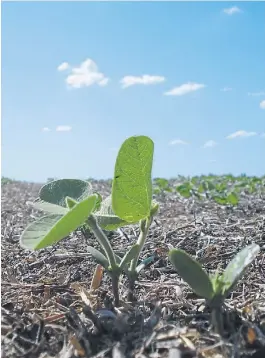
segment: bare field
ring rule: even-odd
[[[120,289],[122,300],[120,308],[113,308],[110,279],[104,274],[99,289],[91,291],[90,286],[96,264],[86,250],[86,245],[99,246],[92,235],[85,240],[81,232],[76,232],[52,248],[35,252],[24,251],[19,245],[19,238],[22,232],[40,213],[27,204],[38,196],[39,184],[15,182],[2,185],[2,225],[1,229],[2,267],[2,357],[12,358],[19,357],[36,358],[113,357],[117,358],[128,357],[149,358],[171,357],[242,357],[265,358],[265,196],[253,194],[244,196],[236,207],[226,207],[209,200],[201,201],[181,198],[174,193],[159,194],[156,199],[160,204],[160,211],[150,230],[141,258],[154,254],[154,262],[142,273],[135,290],[138,302],[126,302],[126,280],[122,278]],[[180,278],[168,260],[167,253],[170,248],[177,247],[185,250],[199,261],[209,273],[218,269],[222,270],[240,249],[253,242],[260,244],[261,252],[225,303],[225,335],[223,339],[213,333],[209,321],[209,312],[204,305],[204,300],[196,296]],[[136,240],[138,229],[132,226],[115,232],[110,232],[108,236],[115,250],[122,252]],[[109,183],[95,180],[91,185],[105,197],[110,191]]]

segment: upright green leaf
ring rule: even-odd
[[[226,291],[223,293],[226,295],[228,294],[237,282],[238,282],[245,272],[247,268],[252,262],[260,251],[260,246],[254,243],[255,244],[248,245],[237,254],[228,265],[222,275],[222,280],[226,286]]]
[[[43,217],[28,226],[23,233],[20,239],[20,243],[22,247],[32,250],[36,250],[41,249],[54,244],[61,240],[67,236],[73,231],[77,229],[81,225],[82,225],[93,210],[97,199],[97,195],[92,195],[76,205],[63,216],[55,215],[51,215]]]
[[[152,194],[152,178],[151,178],[153,158],[154,144],[150,138],[145,136],[135,136],[127,139],[122,145],[120,149],[116,160],[114,178],[112,186],[112,207],[115,214],[123,220],[130,222],[138,221],[148,216],[151,208]]]
[[[86,181],[81,180],[77,179],[60,179],[48,183],[41,188],[39,194],[39,198],[43,201],[61,206],[66,207],[65,199],[67,196],[77,201],[81,201],[86,198],[92,194],[92,189],[90,184]]]
[[[169,259],[176,269],[179,274],[190,286],[194,292],[198,295],[203,297],[207,299],[211,299],[213,295],[213,289],[211,281],[206,272],[204,271],[199,263],[191,258],[186,252],[179,249],[172,249],[169,253]]]

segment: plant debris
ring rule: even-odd
[[[159,213],[151,225],[141,259],[153,256],[153,260],[141,274],[135,286],[136,302],[127,302],[126,277],[122,276],[120,283],[120,304],[118,308],[113,306],[110,278],[98,268],[98,278],[95,282],[96,264],[86,249],[87,244],[98,249],[98,244],[92,234],[85,240],[82,232],[77,231],[51,248],[33,252],[22,249],[19,245],[19,238],[26,226],[40,216],[40,212],[28,204],[37,198],[41,184],[6,181],[2,188],[2,300],[1,305],[2,357],[14,358],[21,357],[31,358],[118,357],[156,358],[177,357],[243,357],[264,358],[265,352],[265,192],[248,191],[241,196],[237,205],[221,205],[209,197],[202,200],[193,195],[182,197],[177,191],[165,190],[156,194],[155,198],[160,204]],[[253,243],[260,245],[261,250],[246,274],[225,301],[224,310],[224,324],[225,334],[222,338],[214,333],[210,324],[210,312],[204,304],[204,299],[198,298],[178,275],[168,259],[168,251],[174,247],[184,250],[197,260],[209,274],[218,269],[223,270],[235,255],[244,247]],[[139,231],[136,225],[106,233],[114,250],[125,253],[136,240]],[[111,193],[110,181],[93,181],[92,186],[105,198]],[[172,188],[182,183],[171,180],[166,186]]]

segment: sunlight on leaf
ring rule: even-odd
[[[147,217],[150,213],[152,197],[152,180],[151,176],[153,159],[154,144],[152,140],[145,136],[135,136],[127,139],[122,145],[119,151],[116,161],[114,178],[112,188],[112,205],[114,213],[123,220],[130,222],[135,222]]]
[[[63,216],[55,215],[51,215],[43,217],[28,226],[22,234],[20,243],[22,247],[32,250],[36,250],[41,249],[54,244],[61,240],[67,236],[73,231],[83,224],[92,211],[95,205],[97,199],[97,195],[93,195],[79,203],[70,210]]]

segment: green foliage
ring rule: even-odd
[[[40,190],[39,195],[39,199],[46,202],[57,205],[61,206],[66,207],[66,203],[65,199],[67,196],[77,201],[81,201],[92,194],[92,189],[91,184],[86,181],[81,180],[77,179],[59,179],[48,183],[44,185]]]
[[[98,263],[102,265],[112,279],[115,304],[119,304],[118,281],[120,275],[123,271],[128,275],[131,287],[139,273],[150,261],[144,260],[138,265],[139,256],[145,242],[153,217],[157,214],[159,206],[152,198],[152,180],[151,175],[152,169],[154,144],[150,138],[143,136],[134,136],[126,140],[122,145],[117,157],[111,195],[103,200],[98,193],[93,194],[91,184],[86,181],[74,179],[62,179],[49,182],[40,189],[39,196],[32,204],[38,209],[44,211],[47,215],[37,220],[26,228],[21,237],[20,242],[22,247],[32,250],[38,250],[54,244],[61,240],[80,227],[86,236],[87,230],[92,232],[101,247],[102,252],[90,246],[87,249]],[[140,227],[140,234],[136,244],[132,245],[122,257],[116,256],[103,230],[114,230],[120,227],[137,223]]]
[[[21,247],[32,250],[38,250],[55,244],[77,229],[81,228],[84,235],[92,233],[100,245],[100,250],[88,245],[87,250],[97,262],[103,266],[112,280],[113,293],[116,306],[119,302],[118,281],[123,271],[129,280],[129,293],[131,294],[136,280],[140,272],[154,260],[154,256],[148,257],[141,261],[139,260],[141,252],[145,244],[151,224],[159,209],[158,203],[152,199],[154,192],[163,193],[173,191],[174,186],[168,180],[161,178],[155,178],[153,189],[152,174],[154,143],[150,138],[145,136],[134,136],[125,140],[118,153],[116,160],[111,195],[103,200],[99,193],[93,193],[90,182],[76,179],[67,179],[51,180],[40,189],[39,196],[33,203],[35,208],[44,212],[45,216],[30,224],[24,231],[20,239]],[[225,298],[241,277],[259,251],[259,246],[254,244],[241,251],[230,263],[222,275],[217,273],[212,277],[207,275],[197,261],[193,260],[188,254],[181,250],[174,249],[170,251],[169,258],[181,276],[199,296],[205,297],[213,311],[213,323],[220,327],[216,308],[220,308]],[[201,199],[205,197],[222,205],[238,205],[240,193],[264,193],[265,178],[249,177],[244,176],[234,177],[232,175],[218,176],[212,175],[189,178],[178,177],[179,184],[176,188],[176,192],[187,199]],[[105,232],[132,224],[138,224],[140,229],[137,241],[124,253],[117,255],[113,250]]]
[[[166,192],[171,192],[174,190],[170,187],[169,182],[169,181],[163,178],[155,178],[153,182],[154,182],[153,188],[153,192],[156,194],[158,194]]]
[[[254,244],[249,245],[240,251],[232,260],[228,265],[222,275],[222,280],[225,285],[225,289],[222,293],[225,297],[229,294],[233,288],[241,278],[245,272],[247,268],[252,262],[260,251],[260,246],[254,243]]]
[[[196,261],[191,258],[186,252],[179,249],[172,249],[169,253],[169,259],[173,265],[177,270],[180,276],[190,285],[194,292],[200,296],[205,297],[203,298],[211,299],[213,295],[213,289],[211,281],[209,277],[202,268],[200,264]]]
[[[248,194],[253,194],[255,193],[264,195],[265,191],[265,178],[251,177],[244,176],[234,177],[230,175],[217,176],[211,175],[206,176],[194,177],[189,180],[185,180],[176,187],[176,191],[183,197],[188,199],[190,198],[197,199],[195,198],[201,199],[206,198],[212,200],[221,205],[226,205],[235,206],[239,204],[241,194],[245,193]]]
[[[94,213],[101,228],[105,230],[113,230],[133,223],[128,223],[127,221],[121,219],[121,218],[114,214],[112,207],[112,198],[113,197],[109,196],[104,200],[103,199],[100,209]],[[136,221],[134,223],[137,223],[137,219]]]
[[[192,192],[193,186],[191,182],[186,182],[182,184],[177,186],[176,189],[177,192],[182,196],[186,198],[190,198],[192,196]]]
[[[150,213],[152,197],[152,180],[151,176],[153,160],[154,145],[152,140],[145,136],[135,136],[127,139],[122,145],[120,149],[116,160],[114,177],[112,187],[112,207],[115,214],[122,219],[132,223],[140,220],[148,216]]]
[[[225,299],[244,274],[247,268],[252,262],[260,251],[259,245],[255,244],[251,244],[240,251],[228,265],[222,275],[217,272],[214,276],[208,276],[206,272],[201,267],[199,263],[191,258],[186,252],[178,249],[172,249],[169,253],[169,258],[181,277],[188,283],[193,291],[200,296],[204,297],[207,301],[209,306],[212,310],[212,318],[217,332],[221,334],[222,328],[221,310]]]
[[[78,227],[85,222],[87,218],[93,210],[95,206],[97,198],[96,194],[90,196],[77,204],[65,214],[60,216],[55,214],[43,217],[28,226],[22,234],[20,242],[22,247],[32,250],[36,250],[44,248],[52,245],[56,243],[67,236]]]
[[[13,182],[13,180],[7,177],[1,177],[1,184],[2,186]]]

